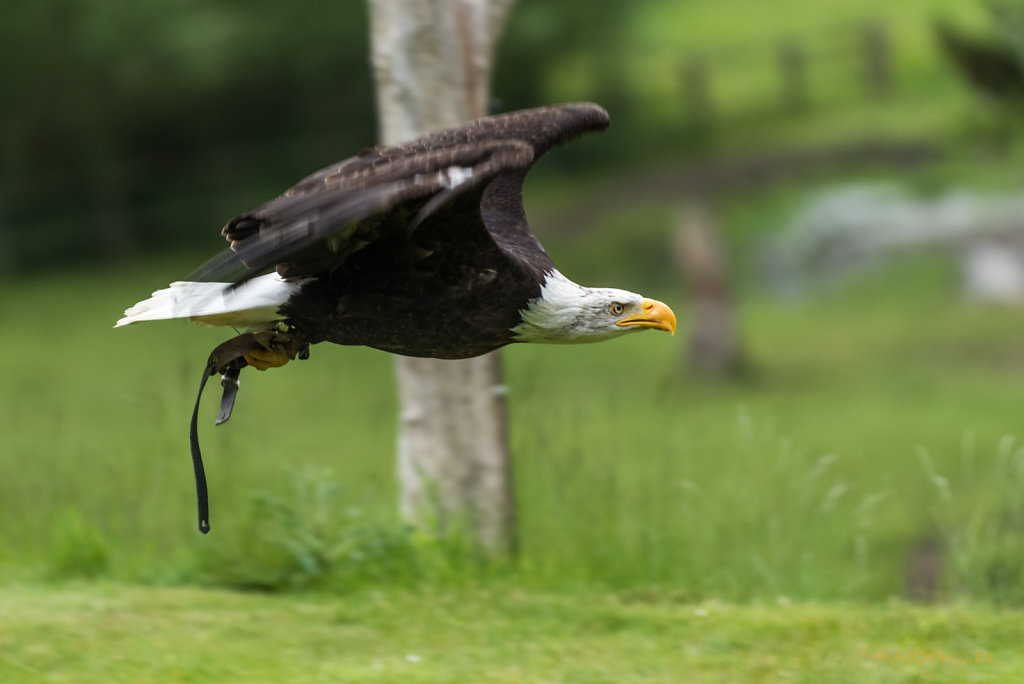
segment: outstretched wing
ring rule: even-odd
[[[532,109],[481,119],[401,144],[374,148],[310,175],[278,197],[231,220],[221,232],[231,243],[231,249],[215,257],[195,272],[190,279],[240,282],[275,268],[286,278],[326,272],[379,237],[374,229],[382,215],[400,211],[410,230],[465,192],[481,193],[481,223],[504,250],[523,242],[539,247],[524,220],[521,197],[522,179],[534,160],[553,146],[589,129],[606,127],[608,116],[598,105],[576,104]]]

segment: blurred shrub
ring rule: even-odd
[[[480,568],[483,558],[458,536],[441,541],[424,536],[406,525],[374,523],[365,519],[359,509],[345,506],[340,495],[342,490],[326,471],[311,468],[288,473],[288,496],[259,493],[253,496],[252,516],[246,525],[246,533],[238,535],[204,559],[201,570],[207,581],[235,588],[275,592],[280,591],[318,589],[348,591],[365,586],[413,587],[424,583],[459,581]]]
[[[86,521],[76,509],[69,508],[54,521],[51,535],[50,576],[56,579],[86,578],[93,579],[106,574],[110,568],[108,543],[98,528]]]
[[[966,443],[961,454],[959,468],[943,474],[938,471],[930,454],[922,449],[918,453],[923,471],[932,485],[934,498],[931,512],[943,546],[951,561],[945,579],[951,593],[986,597],[1001,605],[1024,605],[1024,446],[1016,444],[1013,436],[1006,436],[1000,443],[994,455],[978,464],[971,442]],[[987,497],[969,503],[957,494],[978,485],[986,487]]]

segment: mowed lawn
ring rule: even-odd
[[[149,588],[100,583],[53,586],[6,586],[0,590],[0,682],[21,682],[597,682],[621,684],[632,682],[1013,682],[1024,678],[1024,617],[1019,612],[967,606],[923,607],[895,602],[879,605],[839,603],[772,604],[681,603],[649,594],[556,594],[501,588],[413,593],[377,591],[341,596],[307,595],[273,596],[187,588]]]

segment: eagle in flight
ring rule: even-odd
[[[308,356],[310,345],[326,341],[344,345],[364,345],[401,355],[454,359],[478,356],[512,343],[578,343],[605,340],[647,328],[675,333],[676,317],[666,304],[621,289],[582,287],[561,274],[531,231],[522,205],[523,180],[531,165],[550,148],[587,131],[605,128],[610,123],[606,111],[595,104],[581,103],[535,108],[484,118],[400,144],[375,147],[310,175],[277,197],[229,221],[222,231],[231,247],[202,266],[186,281],[175,282],[126,310],[116,327],[160,319],[187,318],[199,324],[243,328],[247,330],[216,348],[207,363],[199,393],[208,377],[222,373],[225,392],[218,424],[229,418],[240,368],[249,365],[262,370]],[[198,487],[202,469],[196,433],[197,398],[192,424],[192,448]],[[204,479],[200,496],[200,529],[207,531]]]

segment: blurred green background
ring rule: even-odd
[[[589,99],[609,108],[613,127],[549,155],[530,176],[526,199],[532,224],[562,270],[580,282],[626,287],[671,302],[682,319],[677,337],[646,335],[588,348],[512,348],[505,354],[520,512],[520,557],[512,564],[486,562],[457,540],[430,540],[398,524],[392,459],[395,403],[388,356],[366,349],[315,348],[311,362],[248,378],[231,423],[215,430],[210,400],[202,421],[215,529],[208,539],[196,534],[186,426],[203,359],[223,334],[175,322],[111,331],[123,308],[188,271],[222,246],[220,225],[311,172],[375,142],[365,7],[359,2],[320,3],[73,0],[7,1],[0,24],[0,150],[0,264],[4,331],[0,338],[0,578],[95,578],[267,589],[458,585],[493,580],[549,590],[591,586],[697,600],[766,598],[943,601],[957,596],[1018,606],[1024,598],[1024,453],[1021,445],[1024,312],[1012,286],[999,297],[971,296],[966,258],[977,234],[1017,258],[1012,202],[1024,179],[1019,139],[1024,53],[1020,5],[944,0],[773,1],[617,0],[602,2],[525,0],[514,8],[499,52],[493,90],[495,111]],[[674,258],[674,240],[696,207],[719,241],[741,356],[722,373],[699,373],[688,349],[700,288]],[[800,221],[830,191],[878,187],[822,219]],[[955,237],[933,229],[960,215],[951,192],[973,199]],[[890,201],[900,219],[872,212]]]

